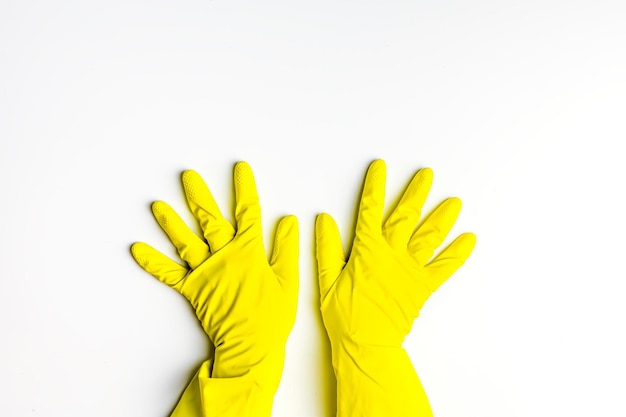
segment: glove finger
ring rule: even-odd
[[[318,266],[320,293],[322,301],[330,289],[339,276],[346,263],[346,259],[337,225],[333,218],[325,212],[317,216],[316,223],[316,254]]]
[[[367,172],[360,204],[356,229],[358,234],[361,232],[372,233],[376,234],[381,233],[384,208],[385,194],[386,168],[385,164],[383,160],[376,160],[370,164]]]
[[[180,265],[147,244],[138,241],[131,246],[131,253],[136,262],[146,271],[162,282],[173,288],[178,289],[188,271],[187,268]]]
[[[253,228],[260,233],[261,223],[261,211],[254,177],[251,168],[247,163],[242,161],[235,164],[234,176],[236,205],[235,210],[235,215],[237,226],[237,233],[241,233]]]
[[[413,178],[397,205],[388,218],[383,227],[383,234],[390,245],[395,249],[401,249],[406,248],[408,242],[419,221],[422,209],[432,184],[433,176],[433,171],[429,168],[425,168],[418,171]]]
[[[155,218],[176,248],[181,258],[193,269],[197,267],[209,257],[209,248],[205,242],[193,232],[189,228],[172,208],[166,203],[162,201],[157,201],[152,204],[152,211]]]
[[[459,214],[461,207],[461,200],[457,198],[449,198],[439,205],[418,228],[413,234],[409,242],[408,250],[422,266],[433,256],[435,249],[439,247],[443,242],[454,224]]]
[[[428,281],[428,286],[434,291],[450,277],[455,271],[461,267],[472,252],[476,242],[476,236],[472,233],[464,233],[457,238],[428,264],[426,265],[425,270]]]
[[[296,216],[290,215],[282,218],[278,224],[275,235],[273,249],[270,264],[274,272],[277,276],[282,286],[289,289],[295,289],[296,294],[298,287],[298,274],[299,240],[299,235],[298,222]]]
[[[234,228],[223,216],[210,191],[206,184],[199,174],[191,170],[182,173],[182,180],[188,204],[192,213],[199,223],[205,238],[209,246],[211,252],[215,252],[219,250],[232,240],[235,234]]]

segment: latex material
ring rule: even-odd
[[[193,171],[184,171],[182,179],[187,202],[203,233],[203,237],[196,235],[166,203],[159,201],[152,204],[152,211],[158,223],[168,236],[186,265],[181,265],[144,243],[135,243],[131,248],[132,255],[142,268],[183,295],[191,303],[202,326],[215,347],[215,356],[204,362],[184,393],[172,416],[262,417],[270,415],[273,398],[282,374],[286,341],[295,321],[298,287],[298,229],[296,217],[292,216],[283,217],[277,227],[272,256],[268,263],[262,237],[260,204],[252,171],[247,163],[236,163],[234,174],[236,229],[224,218],[202,178]]]
[[[355,237],[349,257],[345,257],[337,225],[327,213],[319,215],[316,222],[316,249],[318,264],[322,316],[331,343],[334,369],[338,385],[338,417],[372,416],[417,417],[432,416],[431,409],[423,389],[402,344],[422,306],[429,296],[464,263],[474,247],[476,237],[470,233],[462,234],[433,259],[433,254],[445,239],[456,220],[462,203],[457,197],[444,200],[418,227],[422,209],[432,182],[432,170],[423,168],[416,174],[396,207],[383,224],[386,168],[383,161],[377,160],[370,165],[366,177],[358,214]]]

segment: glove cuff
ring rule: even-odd
[[[211,377],[212,361],[206,361],[202,365],[184,392],[171,417],[270,417],[275,393],[277,386],[265,384],[253,371],[241,376],[231,377]]]
[[[362,345],[347,341],[337,344],[333,344],[333,366],[337,378],[338,398],[338,417],[376,416],[415,417],[428,417],[433,415],[429,403],[420,381],[405,350],[401,347],[391,347]]]

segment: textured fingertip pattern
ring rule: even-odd
[[[237,225],[237,233],[242,233],[250,230],[254,230],[256,234],[261,232],[261,209],[259,203],[259,199],[253,174],[249,165],[244,162],[238,162],[235,167],[234,175],[235,189],[235,197],[236,201],[235,214]]]
[[[151,208],[153,214],[158,223],[164,227],[168,226],[168,221],[167,210],[171,209],[169,205],[162,201],[156,201],[152,203]]]
[[[415,188],[415,193],[421,197],[425,200],[431,188],[434,176],[433,170],[429,168],[423,168],[418,171],[414,177],[414,181],[416,181]]]
[[[284,231],[284,220],[281,220],[278,225],[275,234],[272,253],[270,261],[270,266],[274,266],[279,258],[282,244],[282,240],[281,236]]]
[[[146,254],[145,248],[147,245],[141,242],[136,243],[132,244],[130,250],[131,250],[131,254],[135,260],[141,267],[145,269],[149,261],[148,260],[145,254]]]
[[[386,164],[382,159],[378,159],[371,163],[367,174],[375,184],[382,183],[384,184],[386,180]]]
[[[328,244],[338,237],[339,231],[335,221],[328,213],[322,213],[317,216],[315,225],[316,239],[317,246],[319,247],[323,245]]]
[[[325,226],[326,228],[326,223],[325,218],[330,216],[329,215],[325,213],[321,213],[316,217],[315,230],[316,234],[316,238],[318,239],[324,234]]]
[[[384,207],[385,193],[386,167],[384,161],[380,160],[376,160],[370,164],[366,176],[360,203],[359,208],[359,214],[357,222],[357,235],[361,232],[377,234],[382,233],[382,226]]]
[[[289,245],[295,244],[296,255],[298,252],[298,226],[297,217],[293,215],[289,215],[282,218],[279,223],[276,229],[272,256],[270,263],[275,264],[283,252],[282,247],[285,242]],[[285,251],[287,251],[295,248],[285,248]]]
[[[416,175],[420,175],[420,181],[423,181],[427,180],[431,183],[434,177],[434,172],[431,168],[427,167],[426,167],[419,170]]]
[[[183,172],[182,177],[183,186],[188,197],[189,198],[195,198],[198,193],[198,189],[201,187],[207,188],[207,187],[202,178],[198,173],[192,170],[187,170]]]
[[[251,168],[249,164],[243,161],[241,161],[235,164],[235,180],[238,185],[246,184],[249,180],[253,180],[253,176]]]
[[[462,205],[461,199],[453,197],[446,200],[437,207],[426,220],[424,224],[427,228],[431,228],[438,231],[445,236],[456,221],[460,212]]]

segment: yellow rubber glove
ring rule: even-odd
[[[454,242],[432,259],[435,250],[441,245],[455,222],[461,207],[461,201],[456,198],[447,199],[425,220],[418,226],[421,211],[432,181],[432,170],[423,168],[416,174],[397,206],[383,225],[386,167],[381,159],[371,164],[367,173],[358,215],[355,237],[350,254],[346,261],[337,225],[327,213],[319,215],[316,222],[316,248],[318,264],[322,316],[331,344],[333,366],[337,379],[339,417],[367,416],[372,417],[418,417],[433,416],[425,393],[402,344],[422,306],[429,296],[464,263],[474,247],[476,237],[470,233],[460,235]]]
[[[151,205],[155,218],[176,248],[185,265],[181,265],[144,243],[134,243],[131,248],[132,255],[142,268],[183,295],[191,303],[202,326],[215,347],[214,361],[209,359],[202,365],[180,400],[172,416],[259,417],[270,416],[273,399],[281,378],[284,362],[286,340],[295,322],[298,288],[298,232],[297,219],[293,216],[285,216],[278,224],[271,258],[268,263],[262,237],[260,204],[253,175],[248,163],[240,162],[235,165],[234,174],[236,229],[224,218],[202,178],[195,171],[186,171],[181,175],[188,205],[201,227],[204,239],[192,232],[170,206],[160,200]]]

